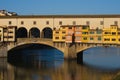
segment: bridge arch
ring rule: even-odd
[[[19,29],[18,27],[16,34],[17,34],[17,38],[27,38],[28,36],[28,32],[26,28],[24,27],[20,27]]]
[[[52,29],[49,27],[45,27],[42,31],[42,37],[45,38],[50,38],[51,40],[52,36]]]
[[[89,49],[99,47],[104,47],[101,45],[95,45],[97,46],[93,45],[95,46],[88,46],[81,48],[83,49],[78,49],[76,52],[77,59],[78,63],[83,63],[83,57],[84,51],[88,50]]]
[[[29,31],[29,37],[32,38],[40,38],[40,30],[36,27],[32,27]]]
[[[55,47],[50,44],[44,43],[37,42],[39,43],[33,42],[34,43],[29,42],[27,43],[21,43],[16,46],[12,47],[9,49],[8,48],[8,52],[18,49],[21,47],[24,48],[31,44],[34,44],[47,46],[49,47],[57,50],[64,54],[64,52],[58,48]]]

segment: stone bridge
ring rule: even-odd
[[[20,45],[33,44],[41,44],[53,47],[53,48],[57,49],[63,53],[64,54],[64,58],[74,59],[78,57],[79,59],[80,57],[82,61],[83,51],[85,50],[93,47],[104,46],[119,46],[116,44],[112,44],[98,43],[71,43],[57,42],[53,42],[52,39],[38,38],[19,38],[16,40],[18,41],[13,43],[12,41],[8,46],[8,51],[9,51],[16,48],[17,47],[22,46]],[[78,54],[79,53],[81,54]]]

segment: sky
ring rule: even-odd
[[[1,0],[0,3],[0,10],[4,10],[3,9],[11,12],[15,12],[20,15],[65,15],[82,14],[120,14],[120,0]]]

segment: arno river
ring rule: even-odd
[[[106,47],[108,48],[102,47],[92,48],[85,51],[84,50],[83,59],[83,64],[77,63],[77,61],[75,60],[64,60],[63,57],[63,53],[60,52],[54,49],[48,47],[48,48],[41,46],[45,48],[42,48],[38,46],[32,45],[31,47],[24,49],[17,50],[8,54],[10,54],[8,58],[0,58],[0,80],[120,80],[120,48],[110,47]]]

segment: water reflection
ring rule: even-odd
[[[96,68],[104,70],[109,70],[107,71],[112,70],[119,70],[120,68],[120,62],[119,64],[120,58],[120,49],[116,47],[111,47],[107,48],[101,47],[95,47],[97,48],[93,48],[85,51],[83,57],[84,57],[83,60],[84,58],[84,63],[90,67]]]
[[[37,70],[25,68],[12,65],[8,63],[7,64],[7,59],[0,59],[1,64],[0,65],[0,80],[116,80],[118,79],[120,75],[120,71],[116,71],[106,72],[100,71],[93,69],[89,68],[88,66],[77,64],[76,61],[67,61],[65,60],[61,66],[57,68],[53,69],[47,69],[49,70],[43,69],[35,69]]]
[[[97,47],[97,48],[90,49],[84,52],[84,65],[79,64],[78,65],[76,60],[63,60],[61,53],[57,52],[58,54],[53,53],[49,52],[51,51],[43,50],[47,52],[44,55],[42,49],[39,53],[39,50],[29,50],[27,49],[23,51],[22,50],[18,51],[17,51],[16,55],[15,53],[9,53],[12,54],[8,59],[9,63],[8,64],[7,59],[3,58],[4,59],[0,59],[0,80],[119,80],[120,78],[120,66],[119,62],[120,56],[119,58],[120,49],[111,47],[106,49],[101,47]],[[113,60],[107,61],[108,60],[109,60],[110,57]],[[50,53],[53,54],[54,54],[54,56],[51,56]],[[110,65],[114,65],[116,66],[117,63],[117,67],[116,67]],[[27,51],[27,54],[24,53],[26,53]],[[9,58],[12,57],[11,59]],[[14,54],[14,56],[12,55]],[[117,61],[116,59],[117,57]],[[99,60],[99,64],[98,62]],[[106,64],[106,60],[107,62]],[[103,67],[102,65],[103,63]],[[102,70],[101,68],[102,66]],[[24,54],[24,57],[23,55]],[[114,62],[116,63],[113,63]]]

